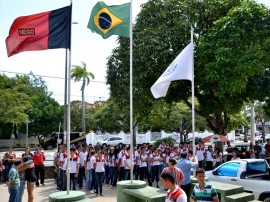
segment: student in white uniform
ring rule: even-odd
[[[72,190],[76,190],[77,179],[79,171],[80,165],[80,157],[75,154],[75,148],[70,148],[70,187],[72,184]]]
[[[62,145],[61,150],[62,150],[60,154],[59,164],[60,172],[60,180],[59,185],[60,191],[66,191],[66,166],[67,156],[66,149],[66,145]]]
[[[128,147],[127,150],[127,154],[123,156],[122,160],[123,160],[125,167],[125,180],[130,180],[130,171],[132,164],[131,158],[130,155],[130,147]]]
[[[79,155],[80,161],[80,167],[79,171],[78,178],[79,189],[82,189],[83,183],[84,178],[85,180],[85,173],[84,162],[88,153],[87,150],[87,145],[85,144],[83,145],[82,146],[82,150],[80,151],[78,157]]]
[[[158,189],[159,187],[158,183],[159,181],[159,176],[160,170],[159,172],[160,164],[160,154],[158,152],[158,148],[154,148],[154,150],[152,154],[150,156],[150,161],[152,165],[151,164],[152,177],[152,181],[153,183],[155,179],[156,180],[157,186]]]
[[[91,171],[93,168],[93,163],[91,163],[91,160],[90,162],[92,156],[94,156],[95,152],[94,150],[90,151],[89,151],[86,158],[84,162],[85,173],[86,177],[86,185],[85,189],[90,191],[91,190],[92,178],[92,171]]]
[[[90,164],[92,177],[92,181],[90,185],[90,193],[92,194],[96,193],[95,192],[94,188],[95,190],[96,177],[94,165],[96,162],[96,154],[94,150],[93,151],[94,154],[91,156],[90,160]]]
[[[105,174],[105,168],[106,160],[103,155],[101,151],[98,151],[98,157],[96,158],[96,162],[94,164],[95,171],[96,177],[96,193],[97,197],[99,192],[101,197],[102,195],[103,197],[102,188],[102,184],[104,180]]]
[[[150,173],[149,175],[147,164],[148,160],[148,156],[145,151],[146,151],[146,148],[145,147],[141,147],[140,162],[141,162],[140,167],[140,180],[144,180],[144,176],[147,176],[149,186],[152,186],[152,181],[150,179]]]

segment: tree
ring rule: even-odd
[[[17,75],[11,79],[5,75],[0,75],[0,111],[1,119],[0,117],[1,131],[1,137],[10,138],[10,131],[7,127],[13,126],[13,132],[16,138],[18,138],[17,131],[24,132],[26,127],[26,122],[30,121],[29,128],[29,136],[35,135],[40,138],[41,135],[45,136],[58,128],[59,123],[63,116],[63,109],[55,100],[51,98],[51,93],[48,92],[47,87],[44,81],[39,77],[34,76],[32,72],[28,75],[21,76]]]
[[[71,121],[72,119],[70,129],[74,132],[81,131],[82,123],[81,125],[82,121],[82,117],[81,102],[79,101],[72,101],[71,104],[71,112],[70,110],[71,118],[70,117]]]
[[[84,132],[86,131],[85,126],[85,102],[84,91],[86,86],[89,85],[90,81],[90,79],[94,79],[94,74],[90,72],[88,72],[86,68],[86,64],[84,62],[80,62],[82,63],[82,66],[77,65],[73,65],[74,68],[72,70],[71,78],[74,78],[76,83],[77,82],[82,81],[81,92],[82,90],[82,132]]]
[[[24,122],[28,120],[28,116],[26,112],[25,111],[31,107],[31,105],[29,101],[29,98],[27,94],[18,92],[13,89],[2,89],[0,92],[1,96],[0,97],[0,122],[5,123],[12,123],[13,127],[13,133],[16,139],[18,138],[17,131],[17,124],[23,123]]]
[[[261,124],[262,134],[263,142],[265,142],[265,123],[269,121],[270,119],[270,118],[266,113],[264,109],[265,108],[265,104],[263,103],[257,103],[255,106],[255,119],[257,123]]]
[[[197,23],[194,32],[196,45],[195,50],[195,96],[199,104],[196,108],[196,112],[206,120],[208,126],[214,133],[225,134],[230,127],[230,119],[234,114],[238,114],[242,108],[244,102],[259,99],[265,99],[265,95],[258,93],[263,88],[258,77],[265,77],[269,66],[269,37],[270,31],[267,25],[270,19],[269,10],[262,5],[257,4],[253,1],[233,1],[207,0],[203,1],[195,0],[169,0],[165,1],[157,0],[149,0],[142,8],[134,28],[134,49],[133,53],[134,73],[133,83],[134,103],[135,114],[144,110],[149,112],[156,103],[150,92],[150,88],[166,68],[190,41],[190,25]],[[112,97],[117,100],[120,106],[127,105],[129,97],[128,83],[129,63],[128,51],[129,47],[128,39],[119,37],[119,47],[115,48],[107,63],[107,82],[110,86]],[[191,94],[191,86],[189,81],[173,81],[164,100],[169,103],[182,101],[191,108],[190,98]]]
[[[268,43],[268,37],[266,33],[269,32],[267,22],[269,19],[269,10],[251,1],[245,1],[239,6],[233,8],[223,17],[217,20],[211,30],[200,39],[196,52],[198,63],[196,67],[198,81],[201,85],[196,88],[201,93],[197,93],[197,97],[200,103],[201,108],[206,108],[210,103],[213,108],[201,111],[209,112],[201,114],[207,119],[209,125],[222,135],[228,127],[230,115],[237,113],[240,111],[245,101],[253,101],[257,99],[264,99],[261,95],[259,97],[261,85],[255,82],[260,80],[259,75],[264,74],[269,65],[268,47],[264,45]],[[214,101],[206,102],[202,102],[206,97],[205,95],[209,96]],[[249,90],[253,87],[253,91]],[[215,113],[215,116],[210,115]]]
[[[124,108],[120,109],[116,103],[113,99],[110,99],[106,101],[106,103],[102,106],[97,108],[93,115],[93,119],[94,123],[92,130],[100,130],[104,132],[118,132],[120,131],[129,132],[129,113],[128,109]]]
[[[17,124],[19,124],[24,122],[28,119],[28,115],[24,112],[32,106],[30,102],[30,97],[24,91],[21,87],[25,84],[22,82],[21,77],[17,76],[14,78],[10,78],[3,74],[4,75],[0,75],[0,122],[8,125],[9,127],[11,123],[13,128],[13,133],[16,139],[18,138],[17,129]],[[10,137],[11,134],[4,134],[4,137]],[[9,130],[4,130],[7,131]]]

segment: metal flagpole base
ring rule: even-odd
[[[49,195],[49,202],[58,202],[60,201],[65,202],[69,202],[74,201],[74,202],[82,200],[85,202],[87,201],[89,202],[93,201],[91,199],[87,198],[85,192],[81,191],[70,191],[68,195],[66,191],[59,191],[61,192],[56,192]]]

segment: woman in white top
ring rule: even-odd
[[[125,180],[130,180],[130,171],[132,164],[131,158],[130,155],[130,147],[128,147],[127,150],[127,154],[125,154],[122,158],[123,161],[125,166]]]
[[[193,160],[193,152],[194,151],[190,150],[188,152],[188,157],[187,157],[189,161],[190,161],[198,165],[198,159],[195,154],[194,158],[195,157]],[[191,168],[191,175],[193,175],[194,169],[195,168]]]
[[[152,154],[150,156],[151,167],[152,177],[152,181],[153,183],[156,178],[157,188],[159,188],[158,181],[159,183],[159,176],[160,170],[159,172],[160,162],[160,154],[158,152],[158,148],[154,148],[154,150]]]
[[[150,176],[147,165],[148,159],[148,155],[145,153],[146,149],[145,147],[141,147],[140,162],[141,162],[140,165],[140,180],[144,180],[144,177],[147,176],[149,186],[152,186],[152,182],[150,178]]]
[[[114,155],[112,157],[112,163],[114,164],[113,171],[113,180],[112,189],[114,189],[114,186],[115,188],[117,183],[119,171],[118,168],[118,163],[119,163],[118,159],[119,149],[115,149],[114,151]]]
[[[113,185],[113,177],[114,177],[113,175],[115,163],[114,160],[115,158],[114,155],[115,157],[114,153],[114,149],[112,148],[109,152],[108,156],[107,160],[108,158],[108,163],[107,161],[109,168],[109,177],[107,179],[106,184],[109,185],[109,184]]]
[[[96,193],[94,192],[96,181],[96,176],[95,172],[94,163],[96,163],[96,155],[97,155],[95,151],[96,150],[93,150],[94,154],[92,155],[90,159],[91,171],[92,177],[92,181],[90,185],[90,193],[92,194]]]
[[[91,163],[91,157],[93,157],[95,153],[95,151],[93,150],[91,151],[89,151],[84,162],[85,173],[86,177],[86,189],[90,191],[91,190],[92,178],[92,171],[91,171],[93,168],[93,160]]]
[[[206,160],[206,169],[204,170],[209,171],[213,169],[213,150],[211,144],[210,146],[209,144],[208,149],[205,154]]]
[[[215,167],[217,167],[222,164],[222,153],[221,153],[219,148],[216,148],[216,163]]]
[[[104,180],[105,174],[105,168],[106,160],[103,155],[100,149],[98,152],[98,157],[97,155],[96,162],[94,164],[95,171],[96,177],[96,194],[98,197],[98,191],[100,191],[100,196],[103,196],[102,191],[102,184]]]
[[[238,153],[235,151],[234,150],[232,154],[233,156],[231,160],[240,160],[239,156],[238,158]]]

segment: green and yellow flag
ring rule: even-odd
[[[119,35],[125,37],[129,37],[130,29],[129,31],[130,15],[130,3],[128,3],[120,5],[111,6],[107,6],[104,2],[100,1],[92,8],[90,19],[87,27],[93,31],[99,34],[105,39],[111,36],[112,35]]]

